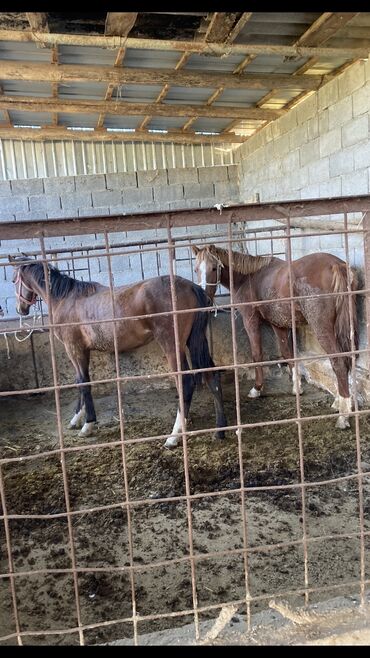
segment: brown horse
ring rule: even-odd
[[[56,327],[55,334],[62,343],[75,369],[77,383],[89,382],[89,363],[91,350],[115,353],[113,322],[103,322],[113,317],[120,319],[116,323],[117,350],[121,352],[133,350],[154,340],[158,343],[166,356],[171,371],[177,371],[174,324],[170,280],[170,276],[160,276],[131,285],[114,288],[114,309],[112,313],[111,289],[96,282],[86,282],[75,280],[48,264],[49,294],[55,323],[79,322],[79,325]],[[213,367],[214,363],[210,355],[206,334],[209,312],[193,310],[209,306],[210,300],[201,287],[179,276],[174,276],[177,310],[189,309],[189,313],[178,314],[178,330],[181,370],[190,369],[185,353],[186,346],[189,351],[193,369]],[[17,314],[28,315],[31,306],[39,296],[47,303],[47,297],[44,266],[42,262],[18,257],[9,258],[15,268],[13,280],[16,288]],[[79,436],[88,436],[93,432],[96,416],[90,385],[79,387],[79,396],[76,410],[69,427],[76,428],[81,425],[82,417],[86,412],[86,419]],[[214,397],[217,428],[226,427],[219,371],[203,372],[206,382]],[[201,373],[197,373],[196,377],[191,374],[182,374],[184,408],[186,422],[196,382],[201,378]],[[171,435],[166,439],[165,447],[176,447],[181,429],[181,414],[179,408]],[[168,313],[147,318],[130,319],[130,317],[157,313]],[[216,438],[224,439],[224,429],[216,432]],[[99,321],[95,324],[86,324],[90,321]]]
[[[291,262],[293,296],[307,296],[294,302],[294,309],[296,325],[309,324],[320,344],[327,354],[352,351],[349,295],[338,294],[347,291],[347,267],[345,261],[327,253],[314,253]],[[293,352],[290,331],[292,325],[291,302],[275,301],[290,296],[289,266],[287,262],[277,257],[253,256],[232,251],[232,261],[235,303],[274,300],[264,304],[238,307],[250,342],[253,362],[263,361],[261,342],[261,323],[264,319],[272,326],[284,358],[293,359]],[[218,284],[230,288],[229,251],[210,244],[204,248],[192,247],[196,258],[195,265],[198,281],[213,300]],[[351,362],[350,356],[336,357],[329,356],[337,381],[338,394],[333,404],[333,408],[340,409],[336,427],[343,429],[349,426],[348,414],[351,410],[348,376]],[[255,384],[248,397],[259,397],[263,384],[263,371],[261,366],[255,366]],[[354,347],[358,349],[357,317],[354,296],[351,295]],[[293,393],[302,393],[301,384],[295,368],[289,363],[293,381]],[[357,290],[357,279],[354,271],[350,269],[351,289]],[[316,297],[321,293],[337,293],[329,297]]]

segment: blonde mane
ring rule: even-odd
[[[232,251],[232,264],[234,271],[244,274],[251,274],[256,272],[266,266],[271,262],[272,258],[271,256],[253,256],[248,254],[244,254],[240,252]],[[210,255],[214,257],[224,266],[229,267],[229,254],[228,250],[217,247],[214,245],[210,245],[205,248]]]

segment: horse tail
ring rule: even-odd
[[[336,302],[336,315],[334,327],[335,334],[340,350],[344,352],[349,352],[352,350],[351,335],[350,309],[350,303],[352,306],[353,330],[354,347],[358,350],[358,321],[357,317],[355,297],[351,295],[338,295]],[[347,268],[345,264],[335,264],[332,266],[333,274],[333,289],[335,293],[347,292]],[[357,290],[358,282],[356,272],[350,268],[350,278],[351,290]],[[345,358],[348,369],[350,368],[351,360],[349,356]]]
[[[210,354],[206,331],[208,325],[210,314],[206,311],[198,311],[194,313],[194,318],[190,334],[187,340],[187,346],[189,350],[193,369],[207,368],[215,365]],[[197,301],[198,308],[211,306],[212,302],[204,290],[196,284],[192,284],[192,289]],[[200,384],[202,380],[202,372],[194,374],[196,383]]]

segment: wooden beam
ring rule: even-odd
[[[121,65],[124,58],[126,52],[126,48],[121,48],[118,52],[113,66],[117,67]],[[105,96],[106,101],[111,99],[115,86],[111,83],[109,83],[107,89]],[[99,115],[97,123],[96,128],[102,128],[104,124],[105,112],[103,112]]]
[[[236,38],[239,34],[245,25],[250,19],[252,15],[252,12],[244,12],[237,23],[236,23],[231,31],[224,41],[225,44],[229,44],[233,43]]]
[[[47,13],[41,12],[26,12],[27,19],[30,25],[31,29],[36,32],[42,32],[49,33],[48,17]]]
[[[71,141],[130,142],[166,142],[186,144],[200,144],[205,143],[210,144],[243,143],[246,139],[238,135],[230,134],[211,134],[207,135],[191,133],[172,132],[160,133],[144,131],[126,132],[114,132],[103,130],[70,130],[66,128],[58,127],[48,127],[39,129],[15,128],[10,128],[0,127],[0,139],[20,140],[29,141]]]
[[[119,101],[115,99],[97,101],[93,100],[73,100],[53,98],[41,98],[37,97],[0,95],[0,110],[32,111],[37,112],[66,112],[75,114],[82,113],[99,113],[123,116],[128,115],[178,117],[195,117],[199,116],[213,118],[262,119],[276,119],[284,114],[284,110],[265,110],[253,107],[249,108],[217,106],[213,108],[207,101],[207,105],[184,105],[156,103],[140,103]]]
[[[216,207],[210,208],[163,211],[100,216],[81,217],[68,219],[28,220],[8,221],[0,223],[0,240],[19,240],[41,236],[50,237],[69,235],[90,235],[97,232],[123,232],[127,231],[160,228],[167,228],[168,224],[172,227],[217,224],[227,224],[231,222],[243,222],[267,220],[280,220],[287,217],[298,218],[331,214],[359,212],[370,212],[370,195],[343,197],[339,199],[327,198],[296,201],[288,201],[237,205],[223,208],[221,213]]]
[[[214,12],[204,38],[205,42],[212,42],[223,43],[229,34],[237,18],[238,14],[234,13]]]
[[[263,44],[226,44],[210,43],[202,41],[182,41],[159,39],[149,39],[124,37],[68,34],[46,33],[16,30],[0,30],[0,41],[25,42],[37,42],[42,41],[49,45],[67,45],[92,46],[113,49],[124,47],[132,49],[144,49],[164,51],[172,50],[184,52],[201,53],[216,56],[241,54],[246,55],[250,54],[259,55],[278,55],[292,57],[312,57],[321,56],[337,58],[339,56],[350,59],[357,58],[365,58],[369,56],[370,48],[308,47],[304,46]]]
[[[239,89],[292,88],[299,88],[303,90],[316,90],[325,82],[330,80],[331,76],[309,75],[296,76],[286,75],[272,75],[221,74],[217,72],[210,72],[204,73],[192,70],[178,70],[138,68],[116,68],[101,66],[60,65],[57,67],[51,64],[35,62],[0,60],[0,80],[17,80],[63,82],[82,82],[87,81],[111,83],[115,85],[126,84],[161,85],[170,84],[188,87],[219,87]]]
[[[124,13],[118,12],[108,12],[106,17],[105,30],[105,35],[110,36],[115,36],[126,37],[129,33],[134,25],[136,21],[138,13],[136,12],[128,12]]]
[[[349,13],[351,12],[339,13],[324,12],[295,43],[296,46],[308,46],[313,47],[320,46],[330,39],[333,36],[344,26],[354,18],[359,12]]]

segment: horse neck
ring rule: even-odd
[[[221,270],[221,276],[220,281],[222,285],[230,290],[230,270],[229,266],[225,265]],[[233,282],[235,290],[239,288],[246,279],[246,275],[240,273],[233,270]]]

